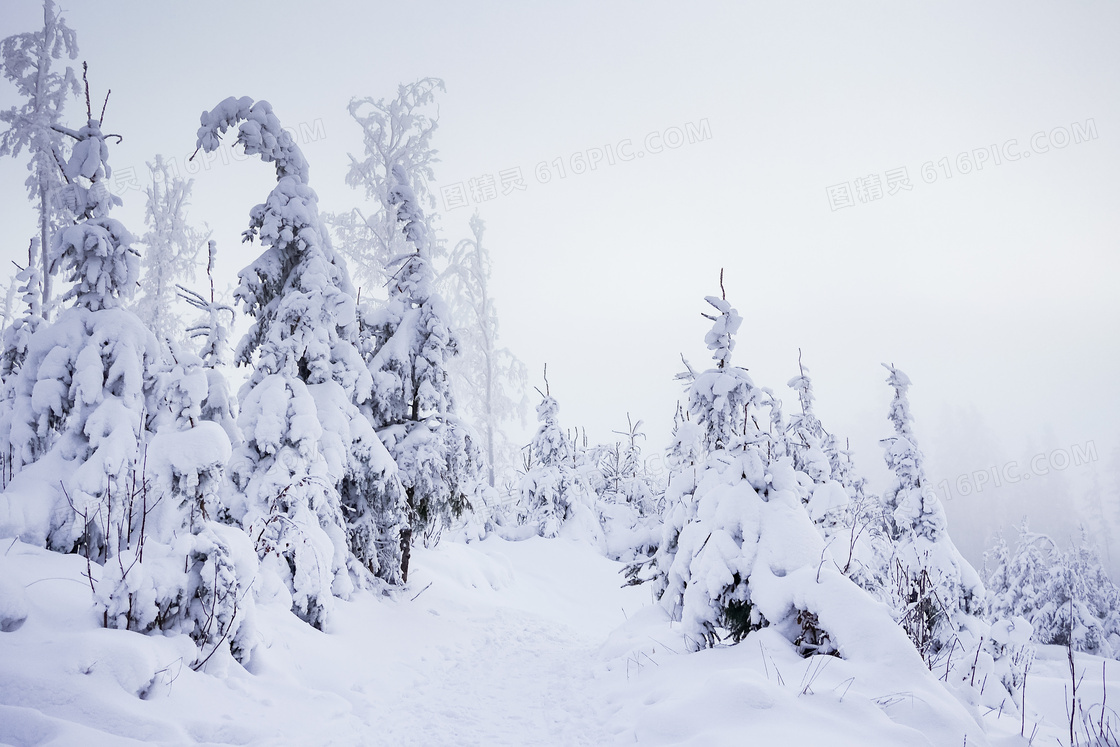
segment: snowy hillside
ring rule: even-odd
[[[436,551],[416,550],[415,577],[390,599],[362,594],[339,605],[329,630],[318,632],[293,617],[283,601],[261,602],[256,608],[261,643],[247,672],[228,659],[212,659],[200,673],[188,668],[194,646],[187,636],[164,637],[101,629],[92,612],[84,561],[6,539],[0,559],[0,611],[7,631],[0,635],[0,743],[15,745],[237,744],[376,745],[718,745],[799,743],[818,745],[963,745],[1021,745],[1019,718],[962,706],[936,677],[919,667],[898,667],[888,659],[859,665],[825,655],[802,660],[781,636],[764,629],[737,645],[686,655],[680,631],[640,587],[620,588],[620,564],[607,561],[582,543],[560,539],[511,542],[493,538],[470,544],[443,543]],[[1062,696],[1069,679],[1064,649],[1042,649],[1028,686],[1026,733],[1039,729],[1034,744],[1051,744],[1065,732]],[[1079,655],[1087,698],[1099,698],[1103,659]],[[1120,672],[1108,669],[1109,687],[1120,687]]]

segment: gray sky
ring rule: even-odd
[[[1118,246],[1120,147],[1120,5],[1113,3],[670,4],[666,3],[469,4],[181,3],[63,2],[98,100],[112,87],[105,128],[126,138],[109,156],[119,176],[133,168],[138,180],[117,216],[140,235],[147,162],[158,152],[186,167],[200,113],[230,95],[268,99],[284,123],[299,132],[323,210],[342,211],[363,201],[343,184],[348,152],[361,152],[360,131],[345,112],[350,96],[392,97],[398,83],[432,75],[447,81],[439,102],[437,194],[462,186],[470,205],[439,204],[445,240],[459,241],[476,206],[486,223],[503,339],[527,364],[536,379],[545,360],[564,424],[586,426],[592,439],[606,439],[632,415],[645,420],[652,450],[665,444],[679,387],[680,354],[705,366],[703,295],[717,293],[721,266],[729,296],[746,319],[736,350],[737,362],[796,407],[785,382],[796,373],[799,346],[813,377],[825,428],[850,436],[859,468],[881,488],[886,480],[877,440],[888,435],[885,360],[909,373],[918,436],[934,483],[977,485],[976,469],[1034,476],[1034,483],[945,494],[953,536],[975,562],[990,528],[1028,512],[1067,537],[1075,503],[1097,478],[1111,509],[1120,511],[1117,477],[1109,468],[1120,437]],[[256,254],[238,243],[249,209],[268,193],[274,174],[258,161],[217,158],[196,173],[191,219],[215,229],[225,283]],[[23,193],[24,159],[0,161],[3,250],[10,259],[24,256],[35,216]],[[0,37],[38,27],[42,6],[29,0],[4,0]],[[515,174],[520,169],[525,189],[471,195],[469,180]],[[1045,475],[1026,466],[1036,453],[1057,465],[1076,444],[1090,461]],[[12,87],[2,84],[0,106],[16,104]]]

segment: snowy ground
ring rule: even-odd
[[[508,542],[496,538],[469,545],[445,543],[433,551],[415,550],[409,590],[394,599],[363,596],[339,605],[328,632],[314,631],[276,604],[257,605],[258,625],[263,636],[249,673],[230,661],[211,661],[205,674],[182,665],[192,651],[189,641],[101,629],[91,612],[84,560],[47,552],[11,539],[0,541],[0,620],[27,617],[22,625],[0,634],[0,743],[16,745],[238,744],[363,745],[691,745],[756,744],[877,745],[965,744],[1023,745],[1018,715],[969,712],[934,677],[892,672],[889,667],[822,657],[803,661],[776,634],[765,630],[734,647],[682,655],[684,641],[650,600],[647,588],[620,588],[619,565],[604,559],[587,546],[565,540]],[[1054,745],[1069,729],[1063,725],[1068,668],[1062,649],[1042,649],[1029,680],[1027,736],[1040,722],[1034,744]],[[1080,657],[1087,674],[1082,689],[1094,703],[1102,698],[1102,660]],[[1104,671],[1110,689],[1120,693],[1120,668]]]

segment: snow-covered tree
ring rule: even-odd
[[[1080,542],[1063,553],[1047,535],[1031,531],[1025,518],[1018,528],[1018,536],[1014,551],[1009,551],[1003,538],[999,536],[991,554],[993,566],[988,579],[990,599],[987,610],[991,620],[1008,619],[1017,616],[1027,619],[1034,628],[1034,640],[1039,644],[1072,645],[1073,650],[1120,659],[1120,591],[1107,575],[1084,529]]]
[[[456,245],[442,279],[446,287],[451,315],[460,343],[460,353],[450,367],[453,390],[462,413],[481,435],[489,485],[494,488],[499,482],[496,477],[513,473],[518,450],[505,433],[504,426],[516,420],[523,422],[526,406],[527,368],[509,349],[498,346],[498,319],[494,302],[489,293],[490,257],[482,242],[485,225],[476,213],[470,220],[472,238],[462,240]]]
[[[687,418],[678,424],[676,438],[681,442],[666,496],[670,516],[655,561],[656,590],[664,607],[682,626],[694,648],[708,647],[725,638],[735,642],[763,626],[776,625],[801,652],[832,653],[836,649],[817,619],[818,609],[806,599],[791,606],[773,595],[794,569],[817,570],[824,552],[823,541],[802,506],[803,486],[790,458],[772,447],[776,436],[758,425],[760,407],[775,402],[770,392],[755,386],[745,369],[730,364],[742,318],[723,297],[706,297],[715,312],[704,315],[714,323],[705,340],[717,366],[698,374],[690,369],[679,377],[689,382]],[[821,572],[842,579],[833,568]]]
[[[9,447],[14,473],[34,465],[44,470],[55,493],[47,522],[32,528],[31,535],[50,547],[69,553],[80,548],[95,560],[104,561],[134,540],[121,527],[132,527],[135,493],[132,480],[143,442],[145,413],[149,410],[152,372],[159,358],[159,345],[149,330],[122,305],[135,288],[139,259],[131,245],[134,239],[122,224],[106,214],[115,201],[105,188],[108,149],[98,120],[91,119],[77,132],[58,127],[76,140],[64,169],[69,181],[69,199],[79,222],[54,233],[50,267],[66,273],[73,285],[62,298],[75,301],[52,325],[41,324],[28,341],[24,361],[11,381],[12,408],[6,411],[0,434]]]
[[[344,215],[332,215],[329,219],[339,235],[341,249],[353,264],[355,279],[371,290],[386,286],[394,274],[392,269],[394,260],[415,250],[401,232],[396,213],[390,206],[394,203],[397,180],[393,173],[394,168],[402,168],[420,209],[425,204],[430,209],[436,206],[428,184],[434,179],[432,165],[438,161],[437,152],[431,146],[431,138],[437,127],[437,120],[424,112],[433,104],[436,90],[445,90],[443,81],[435,78],[424,78],[413,83],[400,85],[395,99],[354,98],[347,109],[363,131],[364,156],[351,156],[346,178],[348,186],[361,189],[374,205],[368,216],[357,208]],[[429,237],[433,236],[430,215],[420,216]]]
[[[199,646],[198,667],[221,649],[245,659],[252,645],[251,628],[242,626],[249,605],[244,601],[255,571],[255,559],[243,552],[250,543],[243,532],[215,523],[222,470],[230,455],[230,440],[220,425],[201,421],[201,404],[207,397],[207,378],[197,357],[172,348],[167,358],[152,332],[125,305],[136,287],[139,263],[130,233],[107,213],[118,200],[109,194],[104,181],[109,174],[108,149],[99,120],[91,119],[77,131],[55,126],[76,141],[62,170],[69,181],[65,196],[78,222],[55,232],[50,260],[74,284],[62,299],[74,301],[53,323],[40,322],[29,336],[22,362],[6,383],[11,405],[0,410],[0,435],[12,459],[13,481],[5,495],[7,516],[18,516],[20,537],[65,552],[80,552],[103,569],[89,578],[104,625],[145,632],[168,631],[189,633]]]
[[[663,529],[661,513],[664,487],[650,471],[645,463],[640,441],[645,439],[641,420],[634,422],[628,417],[628,430],[614,432],[624,439],[599,448],[596,471],[600,476],[599,500],[597,504],[606,544],[608,557],[629,561],[639,558],[648,558],[658,547]]]
[[[577,466],[574,445],[559,423],[559,404],[551,394],[545,375],[546,389],[536,410],[540,424],[528,448],[527,469],[520,483],[520,510],[525,523],[535,527],[540,536],[549,538],[559,536],[562,530],[567,534],[589,540],[598,547],[603,541],[596,505],[596,495]]]
[[[19,269],[14,277],[9,290],[20,292],[23,310],[22,314],[5,327],[3,333],[3,349],[0,355],[0,381],[8,381],[21,366],[27,354],[27,347],[31,337],[44,321],[42,313],[42,270],[38,262],[37,239],[33,239],[29,248],[27,266]]]
[[[786,433],[795,469],[807,476],[811,482],[806,484],[807,509],[830,549],[831,555],[838,568],[871,594],[884,601],[888,599],[887,582],[891,550],[882,519],[882,507],[877,497],[866,493],[866,481],[855,473],[850,452],[841,448],[835,435],[825,430],[815,413],[812,380],[799,358],[799,374],[787,383],[797,393],[801,411],[791,416]]]
[[[62,71],[52,69],[54,61],[63,58],[76,59],[78,51],[75,32],[68,27],[52,0],[44,0],[44,24],[42,30],[9,36],[0,42],[0,69],[25,101],[21,106],[0,111],[0,120],[9,126],[0,135],[0,155],[18,157],[25,147],[32,158],[27,166],[30,173],[25,183],[29,196],[38,208],[40,267],[48,268],[52,234],[62,225],[63,214],[53,199],[54,192],[63,185],[59,166],[65,150],[62,134],[54,129],[59,123],[66,99],[81,92],[73,70],[68,66]],[[49,319],[52,306],[51,275],[45,271],[42,276],[43,315]],[[87,119],[93,114],[87,110]]]
[[[375,574],[395,582],[399,573],[399,523],[371,525],[371,516],[381,520],[399,510],[400,488],[394,464],[356,404],[369,404],[371,379],[356,348],[358,323],[354,293],[344,262],[336,255],[318,215],[317,196],[308,184],[308,163],[267,102],[230,98],[203,115],[197,146],[208,153],[216,149],[225,130],[237,126],[237,141],[247,154],[275,163],[278,182],[264,203],[252,208],[245,241],[259,238],[266,251],[241,273],[235,296],[255,321],[235,352],[238,364],[253,364],[253,371],[241,391],[239,425],[245,441],[234,456],[231,472],[242,499],[232,512],[256,541],[259,555],[284,580],[292,596],[292,611],[318,628],[332,607],[331,594],[346,596],[354,586],[348,572]]]
[[[199,251],[208,238],[187,223],[186,212],[194,182],[174,174],[162,157],[157,155],[154,163],[147,164],[153,181],[146,191],[145,218],[148,228],[141,240],[145,247],[140,282],[141,296],[136,305],[136,312],[160,339],[178,339],[182,336],[183,324],[180,314],[176,313],[177,285],[192,278]]]
[[[139,490],[142,508],[142,529],[135,542],[106,564],[94,596],[106,626],[146,632],[158,631],[187,633],[199,646],[193,668],[199,668],[220,650],[229,650],[243,664],[249,658],[253,643],[252,612],[251,584],[257,569],[257,560],[248,534],[219,520],[225,513],[221,498],[225,467],[231,456],[231,442],[221,423],[204,418],[204,407],[211,394],[208,373],[199,357],[170,340],[164,361],[155,370],[148,426],[153,432],[144,448]]]
[[[373,395],[364,410],[399,467],[414,531],[427,542],[437,541],[443,529],[473,506],[481,486],[481,456],[474,431],[459,419],[451,390],[448,363],[460,348],[444,300],[435,287],[435,238],[422,205],[431,175],[431,152],[427,141],[435,124],[415,110],[432,99],[432,89],[443,84],[430,78],[402,88],[394,102],[366,100],[350,104],[365,131],[366,159],[353,159],[350,182],[363,185],[377,204],[376,223],[381,243],[374,256],[379,262],[388,255],[388,301],[384,305],[364,304],[361,310],[362,346],[373,381]]]
[[[984,589],[977,573],[956,548],[948,534],[945,512],[935,493],[926,486],[923,459],[912,428],[913,418],[908,400],[909,378],[895,367],[883,363],[889,374],[887,383],[895,390],[888,417],[896,434],[881,441],[885,449],[885,461],[895,477],[883,498],[888,533],[893,545],[891,569],[896,608],[904,628],[919,651],[929,661],[950,644],[959,631],[982,611]]]

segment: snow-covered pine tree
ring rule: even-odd
[[[42,314],[42,270],[39,264],[38,239],[32,239],[29,249],[27,266],[18,269],[12,282],[11,290],[16,290],[20,293],[23,310],[22,314],[5,327],[3,334],[3,349],[0,355],[0,381],[7,381],[18,371],[27,355],[27,347],[31,337],[44,321]]]
[[[446,304],[434,286],[436,241],[422,203],[427,197],[433,157],[428,141],[435,124],[417,110],[432,100],[433,89],[443,84],[432,78],[402,88],[394,102],[366,100],[351,102],[351,110],[365,131],[366,159],[353,159],[349,179],[353,185],[363,185],[378,207],[374,222],[378,243],[372,256],[378,263],[389,255],[386,271],[390,274],[387,304],[364,304],[361,310],[362,349],[373,377],[373,396],[364,409],[397,464],[407,499],[413,537],[420,536],[427,543],[437,542],[443,530],[472,507],[483,484],[480,450],[473,430],[459,419],[451,390],[447,362],[458,353],[458,340],[451,328]]]
[[[11,303],[11,297],[17,290],[21,295],[23,313],[4,326],[2,341],[3,347],[0,353],[0,406],[9,413],[14,404],[15,394],[14,384],[16,375],[26,359],[31,338],[44,322],[41,304],[41,270],[37,263],[40,256],[35,238],[30,241],[27,266],[18,269],[9,286],[7,303]],[[14,469],[13,461],[14,457],[13,447],[9,445],[0,452],[0,489],[7,486],[13,475]]]
[[[334,252],[318,214],[317,196],[308,184],[308,163],[267,102],[230,97],[202,116],[197,146],[208,153],[216,149],[225,130],[237,126],[237,141],[247,154],[275,164],[278,182],[264,203],[253,207],[244,240],[259,238],[266,251],[239,274],[240,282],[235,295],[255,321],[235,352],[238,364],[255,366],[240,394],[239,426],[246,441],[234,455],[231,472],[242,498],[233,513],[256,541],[258,554],[286,582],[296,615],[320,628],[332,605],[331,595],[347,596],[353,586],[348,570],[377,575],[391,582],[398,581],[400,559],[398,514],[401,496],[395,465],[355,404],[369,402],[371,380],[356,348],[358,324],[354,294],[344,262]]]
[[[997,535],[994,546],[985,556],[986,563],[990,560],[992,567],[988,574],[986,586],[986,613],[990,620],[1007,619],[1017,615],[1031,621],[1044,602],[1051,583],[1050,570],[1061,563],[1061,553],[1050,537],[1030,530],[1028,522],[1025,517],[1017,529],[1017,538],[1014,552],[1010,551],[1002,533]]]
[[[1043,566],[1038,590],[1031,599],[1018,600],[1025,606],[1035,607],[1028,618],[1035,629],[1035,641],[1042,644],[1072,645],[1073,650],[1111,658],[1120,658],[1120,616],[1117,611],[1120,592],[1105,572],[1098,556],[1083,528],[1081,540],[1064,553],[1053,549],[1053,544],[1048,537],[1031,533],[1023,522],[1021,538],[1027,542],[1026,546],[1016,551],[1015,558],[1029,568],[1037,564]],[[1032,549],[1038,546],[1052,551],[1044,554]]]
[[[10,450],[15,481],[10,488],[11,502],[23,499],[18,487],[21,472],[39,475],[51,495],[34,499],[48,505],[28,515],[25,539],[65,552],[81,551],[100,563],[135,545],[139,521],[133,522],[141,508],[134,481],[144,439],[144,419],[150,403],[152,373],[159,358],[159,344],[136,316],[121,307],[135,287],[139,265],[131,234],[107,212],[119,200],[109,195],[103,180],[109,175],[107,140],[95,118],[79,130],[56,129],[76,139],[63,169],[68,181],[67,200],[78,217],[77,223],[54,233],[49,270],[62,269],[74,284],[61,299],[75,301],[53,324],[41,324],[28,341],[24,361],[11,381],[12,408],[5,409],[0,436]]]
[[[183,321],[175,309],[177,298],[176,285],[192,279],[199,251],[208,238],[190,225],[186,218],[193,182],[174,174],[161,155],[156,155],[154,163],[147,164],[153,181],[146,189],[145,218],[148,228],[141,240],[145,247],[140,282],[141,296],[136,305],[137,314],[161,340],[182,338]]]
[[[883,364],[890,374],[887,381],[894,391],[888,418],[895,430],[895,435],[881,441],[885,449],[885,460],[895,477],[883,498],[888,534],[893,544],[891,575],[897,613],[905,630],[918,650],[928,662],[949,646],[954,636],[983,610],[984,589],[977,573],[958,551],[948,534],[945,512],[935,493],[926,486],[923,459],[912,428],[913,419],[908,398],[909,378],[894,366]]]
[[[76,59],[78,51],[75,32],[68,27],[52,0],[43,0],[44,24],[42,30],[9,36],[0,42],[0,69],[25,101],[21,106],[0,111],[0,120],[9,126],[0,135],[0,155],[17,157],[25,147],[32,158],[27,166],[30,173],[25,183],[29,196],[38,208],[40,268],[48,268],[52,234],[62,225],[64,213],[54,201],[54,193],[62,184],[59,166],[66,150],[62,134],[53,128],[59,124],[66,98],[80,94],[80,87],[73,70],[68,66],[62,71],[52,70],[53,61],[66,57]],[[42,278],[42,314],[50,319],[52,304],[51,275],[44,271]]]
[[[679,619],[694,648],[709,647],[726,638],[736,642],[758,628],[776,624],[802,652],[832,653],[835,649],[809,606],[791,609],[771,595],[793,569],[818,569],[825,547],[802,505],[802,485],[789,457],[772,448],[776,435],[758,426],[759,407],[775,401],[769,391],[756,387],[744,368],[731,365],[734,337],[743,319],[723,297],[706,297],[715,312],[703,315],[714,323],[705,340],[717,366],[697,375],[691,368],[679,377],[689,381],[687,420],[678,423],[677,438],[681,443],[679,464],[670,477],[667,500],[680,502],[667,508],[670,513],[662,543],[655,558],[655,573],[661,603],[674,619]]]
[[[598,509],[605,539],[608,557],[626,561],[649,557],[658,547],[663,528],[661,518],[664,488],[649,471],[644,461],[640,441],[646,437],[641,428],[644,422],[631,420],[628,413],[628,430],[614,432],[625,439],[605,446],[600,450],[597,471],[601,476],[602,488],[599,492]]]
[[[177,286],[179,298],[202,313],[202,319],[186,328],[187,338],[203,340],[198,354],[207,373],[207,395],[201,406],[200,414],[203,419],[219,423],[227,434],[233,446],[240,446],[242,441],[236,422],[237,411],[235,398],[231,394],[228,383],[223,371],[228,362],[229,343],[232,326],[236,319],[236,312],[232,307],[216,300],[213,277],[214,265],[216,257],[216,241],[209,240],[208,247],[207,275],[209,279],[209,298],[181,286]]]
[[[449,368],[456,400],[464,416],[480,434],[486,459],[488,483],[492,488],[501,483],[498,478],[512,475],[519,450],[506,435],[503,426],[515,420],[524,421],[527,404],[527,368],[508,348],[498,346],[498,318],[493,299],[489,296],[490,256],[483,244],[485,225],[477,213],[470,220],[472,238],[462,240],[455,246],[441,280],[446,288],[451,315],[460,343],[460,355],[454,358]]]
[[[807,510],[829,547],[833,559],[842,572],[878,599],[886,602],[889,597],[886,581],[891,552],[882,521],[882,508],[877,498],[865,492],[866,481],[855,474],[850,452],[839,448],[835,435],[825,430],[815,413],[812,381],[807,370],[801,363],[799,350],[799,375],[788,381],[788,386],[797,392],[801,411],[792,416],[786,432],[794,467],[812,481],[806,485]]]
[[[545,367],[545,390],[537,407],[537,414],[540,424],[528,448],[527,469],[520,483],[520,516],[527,525],[535,527],[539,536],[550,538],[562,535],[587,540],[598,547],[602,546],[603,539],[596,507],[596,495],[577,468],[573,444],[559,423],[559,404],[551,394]]]
[[[827,542],[831,542],[850,525],[850,510],[847,493],[837,481],[833,480],[832,466],[824,449],[824,443],[828,435],[816,415],[813,407],[814,397],[811,378],[801,363],[799,350],[799,375],[788,381],[788,386],[797,392],[801,411],[791,416],[786,432],[794,468],[810,477],[807,506],[811,516]]]

